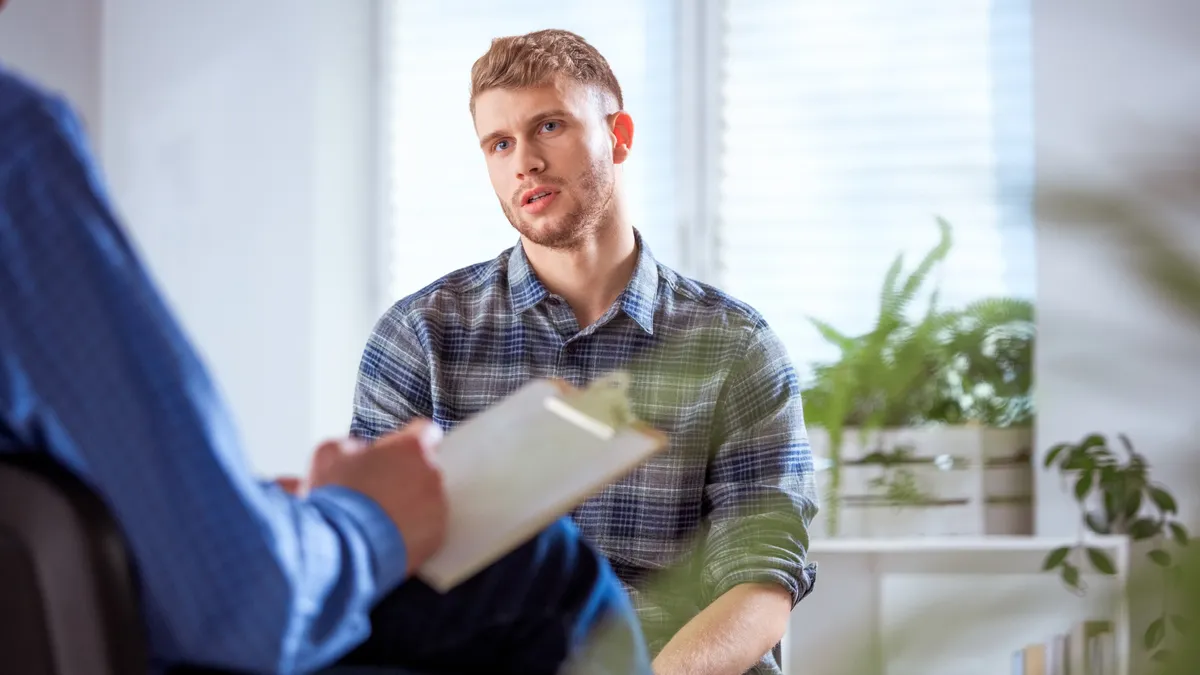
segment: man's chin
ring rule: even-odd
[[[544,248],[559,249],[570,248],[577,243],[579,236],[578,229],[568,224],[560,222],[534,223],[522,222],[517,228],[522,237],[531,243]]]

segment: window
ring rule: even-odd
[[[802,364],[837,355],[806,319],[814,315],[849,333],[866,332],[873,324],[884,274],[896,254],[904,251],[909,270],[938,239],[935,215],[952,223],[955,242],[940,279],[940,303],[959,304],[987,295],[1032,296],[1033,247],[1028,188],[1032,140],[1025,124],[1029,95],[1029,10],[1025,3],[981,0],[842,0],[835,2],[780,0],[729,0],[725,5],[720,81],[721,124],[717,255],[719,284],[765,313]]]
[[[836,355],[807,321],[813,315],[851,333],[870,327],[883,274],[898,251],[911,266],[937,239],[936,215],[953,224],[955,243],[940,280],[942,303],[959,304],[988,294],[1032,297],[1034,274],[1029,0],[840,0],[628,0],[559,3],[396,0],[389,20],[387,100],[393,298],[411,292],[456,267],[492,257],[516,241],[493,196],[466,109],[469,67],[493,37],[552,26],[576,30],[604,52],[622,83],[637,128],[634,154],[626,169],[635,218],[658,257],[681,272],[716,285],[759,309],[779,332],[800,368]]]

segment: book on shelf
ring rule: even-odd
[[[1069,632],[1050,636],[1043,642],[1030,644],[1013,652],[1011,663],[1011,675],[1118,675],[1115,635],[1112,622],[1105,620],[1088,620],[1079,622],[1072,626]]]

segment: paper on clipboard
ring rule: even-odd
[[[627,399],[628,376],[617,372],[580,391],[558,381],[534,380],[491,408],[459,425],[442,440],[438,453],[450,505],[445,545],[418,570],[418,576],[437,591],[445,592],[501,558],[610,483],[615,482],[666,445],[666,436],[635,421]]]

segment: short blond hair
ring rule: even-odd
[[[471,71],[470,111],[474,117],[476,97],[491,89],[520,89],[551,84],[558,76],[566,77],[612,95],[615,99],[618,109],[624,109],[623,97],[620,86],[606,59],[581,36],[566,30],[548,29],[517,36],[500,37],[493,40],[488,51],[475,62]]]

